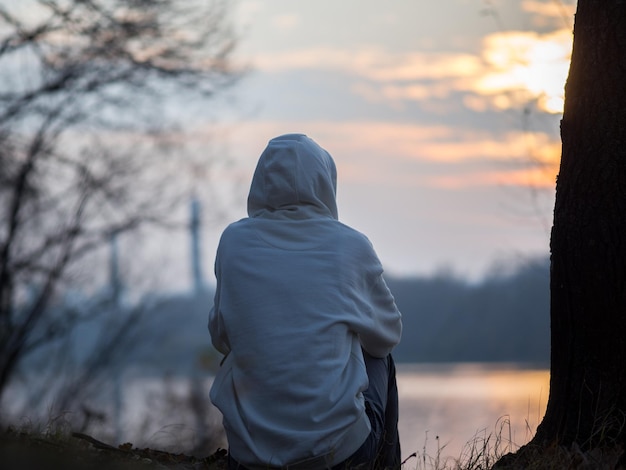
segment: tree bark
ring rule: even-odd
[[[565,108],[561,125],[562,153],[561,165],[556,187],[556,197],[551,242],[551,370],[550,393],[546,414],[532,442],[544,447],[551,444],[568,445],[575,443],[583,449],[626,443],[626,93],[626,2],[618,0],[579,0],[574,24],[574,44],[569,75],[565,89]]]

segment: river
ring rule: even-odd
[[[512,442],[516,447],[529,441],[544,414],[548,396],[549,371],[513,364],[397,364],[397,375],[400,405],[399,427],[403,459],[416,452],[418,459],[459,458],[467,443],[476,440],[481,445],[488,436],[492,447],[496,441],[505,444]],[[104,413],[106,419],[100,428],[93,430],[95,436],[109,442],[124,442],[129,440],[138,445],[189,452],[196,446],[198,437],[210,429],[219,429],[220,416],[218,411],[208,404],[208,392],[211,382],[209,376],[192,380],[175,377],[145,377],[132,373],[108,382],[108,386],[102,387],[102,397],[89,406]],[[6,399],[14,410],[24,409],[23,400],[30,394],[22,386],[10,390]],[[45,424],[46,411],[53,409],[53,402],[42,397],[37,401]],[[214,445],[227,446],[220,435],[216,434]],[[74,413],[78,423],[82,420],[80,413]],[[23,420],[24,414],[16,414],[14,418]],[[405,468],[417,468],[409,463]]]
[[[409,364],[399,364],[397,373],[400,407],[399,427],[403,458],[416,451],[419,459],[423,459],[425,453],[428,458],[442,457],[459,458],[462,452],[468,452],[467,443],[474,441],[481,444],[489,437],[489,447],[498,442],[502,445],[512,444],[513,449],[528,442],[532,437],[545,412],[549,388],[549,371],[513,364],[447,364],[443,365]]]

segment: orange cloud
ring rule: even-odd
[[[379,62],[371,65],[378,65],[363,71],[367,77],[377,81],[401,81],[422,80],[426,79],[433,80],[447,79],[451,78],[473,76],[480,72],[483,67],[480,58],[470,54],[448,53],[409,53],[394,58],[393,63],[384,64]]]
[[[478,172],[460,175],[449,175],[432,177],[429,182],[431,186],[448,189],[459,189],[471,187],[486,186],[517,186],[549,189],[555,187],[555,175],[540,168],[528,168],[530,169],[512,170],[508,171],[504,170],[500,171]]]
[[[424,52],[396,53],[376,47],[369,47],[353,50],[322,47],[311,48],[270,54],[261,54],[255,57],[255,63],[259,68],[272,71],[276,71],[295,68],[331,68],[351,71],[361,76],[378,82],[420,80],[429,79],[433,80],[476,75],[481,69],[481,59],[471,54],[451,53],[428,53]]]
[[[414,185],[419,184],[445,188],[486,185],[508,185],[546,187],[553,185],[560,155],[560,143],[545,133],[512,132],[504,134],[496,140],[489,133],[455,129],[445,126],[429,126],[383,122],[273,121],[251,121],[237,124],[236,132],[239,138],[229,144],[232,157],[251,168],[269,139],[277,135],[290,132],[305,132],[330,151],[337,161],[342,179],[377,184],[386,179],[400,185]],[[432,168],[438,168],[436,177],[417,173],[420,162]],[[202,139],[202,133],[200,129],[193,136],[197,139]],[[440,174],[450,167],[450,174]],[[190,144],[195,145],[192,138]]]
[[[563,29],[552,33],[541,35],[534,32],[513,31],[493,34],[487,37],[484,42],[483,58],[487,64],[484,74],[477,76],[468,88],[482,95],[491,97],[496,107],[508,108],[514,105],[521,105],[520,100],[536,100],[540,109],[552,113],[561,113],[563,108],[564,86],[568,71],[571,54],[572,38],[571,32]]]
[[[296,68],[305,69],[324,68],[348,71],[369,81],[356,82],[352,88],[353,92],[372,102],[387,102],[394,107],[403,101],[428,101],[433,98],[445,98],[454,92],[465,92],[484,99],[469,98],[464,104],[475,110],[491,108],[498,109],[510,109],[534,101],[542,111],[559,114],[563,107],[563,90],[568,71],[571,53],[572,37],[570,30],[562,29],[546,34],[533,32],[511,31],[492,34],[485,38],[480,56],[458,53],[394,53],[377,48],[365,48],[357,50],[332,49],[320,47],[261,56],[257,57],[257,65],[262,69],[277,71]]]

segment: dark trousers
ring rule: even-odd
[[[340,464],[335,466],[333,470],[347,469],[355,467],[380,470],[385,469],[399,469],[401,465],[401,453],[398,430],[398,395],[395,364],[391,355],[384,358],[376,358],[363,351],[369,382],[369,387],[364,393],[366,410],[371,426],[371,431],[368,437],[361,447],[349,458]]]
[[[371,431],[364,443],[353,455],[344,461],[332,467],[332,470],[340,470],[356,468],[381,470],[386,469],[399,469],[401,465],[401,453],[398,430],[398,394],[395,364],[391,355],[384,358],[376,358],[363,351],[364,358],[369,381],[368,389],[364,393],[366,412],[371,424]],[[243,466],[229,456],[229,470],[247,470]]]

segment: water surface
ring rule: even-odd
[[[549,388],[549,371],[515,364],[449,364],[439,365],[417,364],[398,364],[398,384],[400,403],[400,420],[399,424],[403,458],[417,451],[421,457],[425,451],[427,455],[434,458],[439,452],[442,457],[458,458],[463,451],[467,451],[466,443],[476,439],[481,441],[491,434],[490,442],[494,443],[497,437],[506,443],[510,440],[516,446],[523,445],[531,439],[545,412]]]

